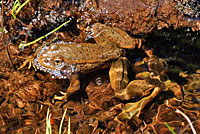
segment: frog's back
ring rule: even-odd
[[[55,58],[62,57],[62,60],[69,64],[89,63],[105,62],[111,59],[115,59],[119,57],[123,54],[123,49],[116,47],[111,44],[105,44],[107,45],[100,44],[102,45],[90,43],[83,43],[77,44],[73,43],[69,44],[63,43],[55,43],[57,44],[52,44],[50,45],[48,50],[42,53],[41,58]]]
[[[109,60],[116,59],[123,55],[123,49],[117,47],[111,44],[106,43],[105,45],[103,44],[82,43],[79,43],[81,44],[59,42],[57,43],[52,43],[51,45],[47,45],[41,48],[41,49],[37,54],[36,58],[34,60],[34,65],[35,65],[37,69],[50,73],[52,76],[56,76],[59,78],[69,78],[72,74],[80,72],[86,72],[97,67],[101,65],[105,62]]]

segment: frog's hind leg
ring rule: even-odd
[[[128,83],[129,79],[128,81],[127,71],[128,65],[128,60],[124,57],[119,59],[118,60],[113,62],[110,69],[109,73],[111,85],[112,89],[113,88],[116,97],[122,100],[129,100],[135,98],[141,98],[141,97],[146,95],[150,93],[150,92],[154,87],[154,86],[144,80],[135,80]]]
[[[110,79],[111,87],[114,89],[115,93],[120,92],[125,88],[126,88],[127,85],[129,80],[127,76],[128,61],[124,56],[123,58],[119,58],[118,60],[112,62],[111,69],[110,67],[109,75]]]

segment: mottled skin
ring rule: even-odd
[[[97,44],[93,43],[69,43],[61,42],[53,43],[49,45],[42,48],[40,52],[38,52],[37,56],[34,60],[34,65],[35,65],[37,69],[48,72],[54,77],[54,76],[60,78],[69,78],[74,74],[85,72],[86,72],[103,64],[107,61],[111,60],[116,59],[123,56],[124,52],[122,48],[133,48],[137,45],[141,43],[140,39],[136,39],[132,38],[124,31],[118,28],[115,28],[98,23],[94,24],[91,30],[93,34],[93,36]]]
[[[54,73],[54,75],[61,79],[63,75],[64,77],[65,75],[68,79],[73,74],[75,74],[79,72],[86,72],[101,65],[107,61],[111,59],[115,59],[118,58],[123,55],[123,49],[118,48],[117,46],[113,46],[112,44],[108,44],[104,46],[102,45],[89,43],[71,44],[62,43],[58,42],[59,43],[54,43],[49,46],[48,51],[44,51],[43,53],[39,55],[39,57],[35,59],[35,65],[39,70],[42,66],[42,70],[60,70],[62,76],[58,73],[58,74]],[[68,70],[68,72],[64,73],[65,70]]]

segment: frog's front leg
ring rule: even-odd
[[[68,88],[66,92],[66,96],[68,97],[69,96],[80,89],[80,85],[79,76],[78,74],[73,74],[70,80],[70,86]]]
[[[34,56],[32,55],[29,56],[25,58],[21,57],[18,58],[25,59],[26,59],[23,63],[17,70],[19,70],[26,66],[28,64],[29,64],[28,67],[28,69],[30,69],[32,65],[36,71],[36,68],[34,64],[33,65]]]
[[[30,69],[32,65],[34,67],[35,71],[37,70],[35,64],[33,64],[34,59],[37,57],[38,53],[41,53],[42,48],[44,50],[45,50],[44,47],[49,45],[53,42],[57,40],[57,38],[55,38],[49,42],[43,44],[37,48],[35,52],[31,55],[25,58],[24,57],[20,57],[18,58],[25,59],[25,61],[23,63],[17,70],[19,70],[26,66],[28,63],[28,69]]]
[[[70,85],[67,90],[66,93],[62,92],[60,93],[64,95],[62,96],[54,96],[54,100],[67,100],[67,99],[70,95],[74,93],[80,89],[80,85],[79,76],[78,74],[73,74],[70,79]]]

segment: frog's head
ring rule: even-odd
[[[45,72],[49,72],[47,73],[51,74],[52,78],[66,79],[71,77],[71,76],[76,70],[76,69],[75,65],[71,64],[66,64],[64,60],[63,56],[58,53],[57,54],[53,51],[50,51],[49,46],[46,46],[41,49],[41,50],[37,55],[37,56],[34,60],[34,64],[38,70],[44,71]]]

